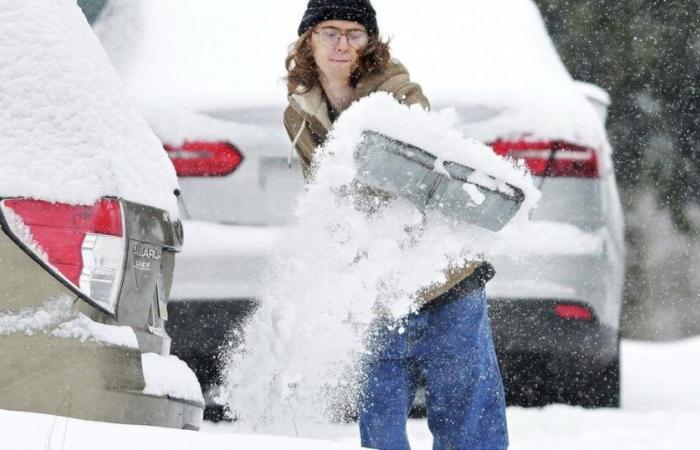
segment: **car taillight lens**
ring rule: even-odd
[[[564,319],[582,320],[587,321],[592,320],[593,315],[590,309],[584,306],[573,304],[555,304],[554,311],[557,316]]]
[[[515,159],[523,159],[534,176],[543,176],[589,178],[597,178],[599,174],[597,152],[592,149],[562,141],[541,141],[537,142],[525,141],[496,141],[490,145],[497,154]]]
[[[48,265],[65,281],[98,306],[110,313],[115,314],[125,264],[126,248],[121,203],[115,199],[102,199],[91,206],[80,206],[25,199],[7,199],[0,202],[0,207],[9,229],[20,242],[38,258]]]
[[[225,176],[231,174],[240,165],[243,160],[243,156],[237,148],[231,144],[226,142],[187,142],[180,146],[176,147],[165,144],[164,146],[176,170],[178,176],[186,177]]]

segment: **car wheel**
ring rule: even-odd
[[[589,373],[587,379],[584,380],[583,388],[580,393],[580,405],[585,407],[596,408],[605,407],[616,408],[620,406],[620,359],[619,354],[606,366],[603,369]]]
[[[580,368],[560,374],[552,385],[552,397],[555,402],[561,402],[587,408],[616,408],[620,406],[620,360],[619,350],[615,357],[604,367],[594,370],[589,370]]]
[[[541,407],[550,402],[548,387],[550,383],[551,376],[548,359],[542,355],[534,354],[523,354],[521,355],[512,355],[506,360],[501,360],[501,370],[506,398],[506,404],[510,406],[533,407]]]

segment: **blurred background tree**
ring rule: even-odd
[[[700,333],[700,173],[700,0],[536,0],[552,37],[567,67],[575,78],[597,84],[608,91],[612,98],[608,127],[626,215],[628,248],[627,279],[623,317],[623,332],[626,336],[651,339],[669,339]]]

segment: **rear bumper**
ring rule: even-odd
[[[559,362],[567,366],[584,364],[589,367],[603,367],[617,356],[618,348],[618,330],[603,323],[594,315],[591,320],[562,319],[554,313],[554,306],[562,301],[527,299],[511,299],[489,298],[489,312],[496,351],[500,359],[506,360],[524,355],[535,355]]]
[[[0,361],[12,370],[0,371],[0,409],[43,413],[87,420],[117,423],[155,426],[198,430],[202,424],[203,405],[199,402],[165,396],[156,396],[144,394],[145,383],[140,350],[75,340],[56,338],[40,335],[14,334],[0,337]]]

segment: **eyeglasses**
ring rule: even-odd
[[[349,45],[356,49],[364,48],[368,44],[369,38],[367,32],[363,30],[350,30],[344,33],[339,30],[339,29],[331,27],[326,27],[318,31],[312,31],[318,35],[320,41],[323,46],[330,47],[336,46],[340,41],[341,37],[346,36]]]

